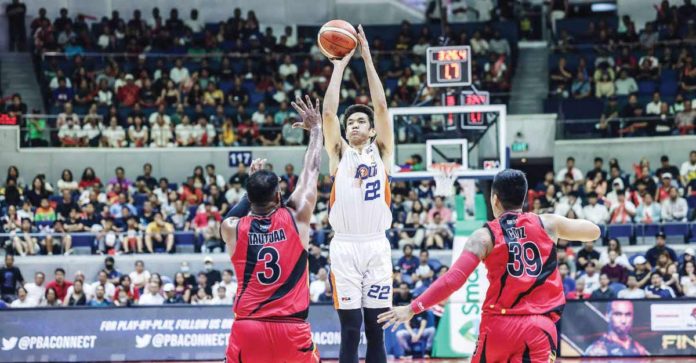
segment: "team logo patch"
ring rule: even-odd
[[[356,170],[355,179],[358,179],[363,180],[377,175],[377,169],[376,165],[368,166],[370,165],[362,164],[358,165],[358,166]]]

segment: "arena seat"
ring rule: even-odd
[[[94,248],[94,241],[97,235],[90,233],[71,233],[72,239],[72,248],[75,252],[75,254],[91,254]]]
[[[655,237],[660,230],[660,224],[641,224],[635,226],[634,230],[636,238],[636,244],[651,244],[655,242]]]
[[[638,93],[642,95],[652,95],[652,94],[657,88],[655,82],[650,80],[642,80],[638,82]]]
[[[688,232],[689,226],[687,223],[664,223],[663,226],[663,231],[666,236],[666,243],[684,243]]]
[[[669,97],[673,97],[677,93],[678,83],[678,76],[676,70],[666,69],[662,69],[661,80],[659,88],[660,95],[664,98]]]
[[[686,199],[688,206],[688,208],[689,210],[696,209],[696,195],[691,195],[686,198]]]
[[[626,285],[625,285],[622,283],[616,282],[612,282],[609,287],[614,293],[618,295],[619,291],[626,289]]]
[[[145,194],[138,193],[134,194],[134,204],[136,208],[141,208],[144,203],[144,202],[148,200],[148,195],[146,194]]]
[[[696,223],[692,223],[690,227],[690,235],[688,241],[690,243],[696,243]]]
[[[615,238],[623,243],[627,243],[632,239],[633,235],[633,225],[629,224],[613,224],[611,225],[607,225],[607,231],[606,235],[607,239]]]
[[[195,243],[195,236],[193,232],[187,231],[185,232],[177,232],[175,235],[175,244],[177,252],[193,252]]]

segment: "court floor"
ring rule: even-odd
[[[688,358],[621,358],[623,359],[615,358],[611,359],[601,358],[590,359],[588,358],[580,359],[574,358],[558,359],[556,363],[637,363],[669,363],[673,362],[686,363],[696,363],[696,358],[686,357]],[[401,359],[397,360],[389,360],[389,362],[433,363],[468,363],[469,359]],[[337,360],[322,360],[323,363],[337,363]],[[221,363],[218,361],[203,362],[198,361],[195,363]],[[186,363],[181,361],[176,362],[170,362],[173,363]],[[364,363],[364,360],[360,362]]]
[[[672,362],[687,363],[696,363],[696,358],[635,358],[613,359],[608,359],[604,358],[598,359],[572,359],[569,358],[565,359],[559,359],[555,362],[568,363],[627,363],[668,363]],[[470,361],[466,359],[402,359],[398,360],[390,360],[390,362],[401,362],[424,363],[466,363]],[[322,360],[322,362],[329,363],[336,363],[339,361],[333,360]]]
[[[612,358],[614,359],[598,358],[593,359],[587,358],[582,359],[574,358],[567,358],[563,359],[557,359],[556,363],[621,363],[669,363],[673,362],[686,363],[696,363],[696,358]],[[400,363],[400,362],[421,363],[469,363],[468,359],[403,359],[389,360],[389,362]],[[322,363],[338,363],[338,360],[328,360],[322,359]],[[208,362],[194,361],[197,363],[221,363],[218,361],[212,361]],[[181,361],[176,362],[170,362],[173,363],[186,363]],[[363,363],[366,361],[362,360],[359,362]]]

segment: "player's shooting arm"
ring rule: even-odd
[[[339,105],[341,85],[344,71],[355,51],[355,49],[342,59],[337,59],[331,60],[334,66],[330,81],[323,101],[323,107],[322,111],[323,121],[323,133],[325,140],[327,152],[330,158],[330,168],[331,174],[334,174],[345,146],[345,142],[341,136],[340,122],[337,114]]]
[[[556,240],[560,238],[571,241],[580,241],[584,242],[597,240],[601,234],[599,227],[593,223],[587,220],[573,219],[569,219],[565,217],[553,214],[545,214],[540,216],[541,219],[547,232],[552,238]]]
[[[484,228],[480,228],[473,233],[465,245],[464,250],[452,266],[450,270],[433,282],[431,286],[409,305],[405,306],[395,307],[390,311],[380,314],[377,322],[384,323],[383,328],[385,329],[391,325],[394,331],[399,324],[407,322],[416,314],[420,313],[445,300],[464,285],[469,276],[476,268],[482,259],[488,256],[493,248],[493,241],[489,231]]]
[[[306,102],[298,97],[292,105],[301,117],[302,122],[294,124],[293,127],[299,127],[309,131],[310,135],[308,147],[305,155],[302,172],[299,176],[296,189],[292,194],[289,199],[288,205],[295,210],[295,217],[304,247],[308,249],[309,241],[310,219],[315,208],[318,192],[317,188],[321,161],[321,156],[323,144],[322,129],[322,120],[319,105],[319,99],[314,106],[307,95]]]
[[[393,129],[390,122],[387,103],[384,88],[374,65],[367,40],[363,30],[362,25],[358,25],[358,34],[361,50],[361,55],[366,67],[366,72],[374,113],[376,135],[376,142],[382,157],[385,161],[385,165],[388,169],[391,163],[387,161],[392,155],[394,142]]]

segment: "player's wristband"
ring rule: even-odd
[[[250,202],[248,198],[246,192],[240,199],[240,201],[232,208],[228,212],[225,216],[225,220],[230,217],[234,217],[241,218],[247,215],[250,211]]]
[[[464,285],[469,276],[476,268],[480,262],[479,257],[473,253],[468,251],[464,251],[447,272],[436,280],[430,287],[411,303],[411,308],[414,314],[419,314],[442,301],[446,299]]]

